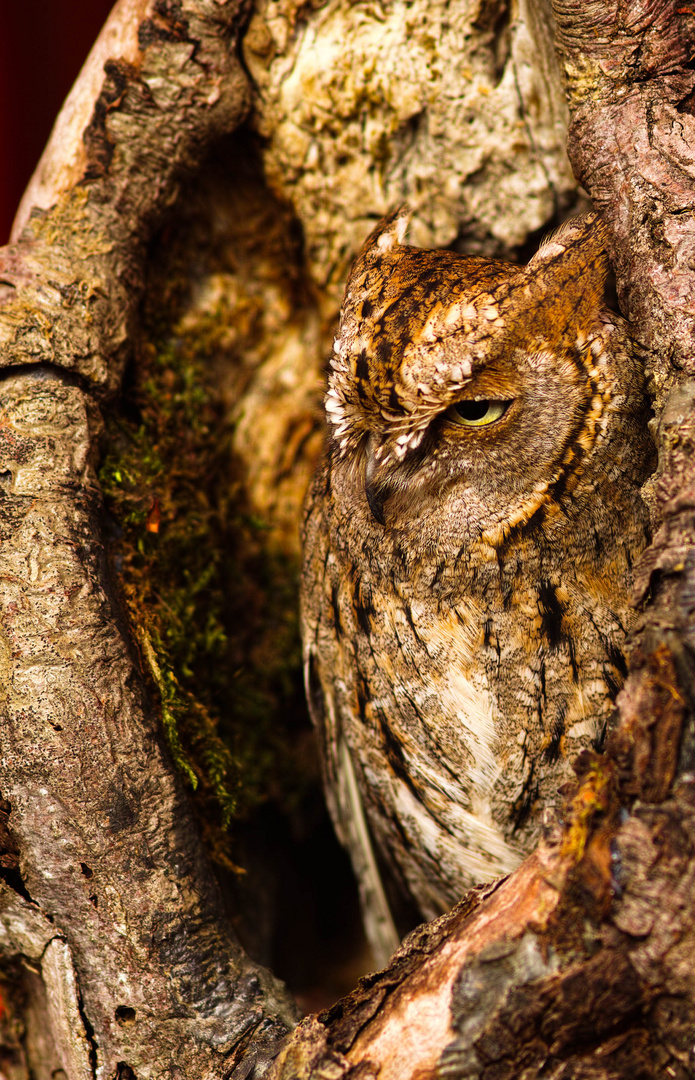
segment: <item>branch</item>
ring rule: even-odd
[[[75,1076],[160,1076],[171,1071],[198,1077],[219,1076],[245,1054],[247,1071],[258,1047],[271,1045],[295,1022],[294,1008],[283,987],[244,955],[227,924],[219,890],[204,856],[179,782],[162,747],[157,724],[110,580],[101,533],[102,505],[94,468],[102,422],[96,402],[118,389],[143,287],[143,256],[148,236],[205,146],[236,127],[248,109],[248,87],[235,54],[240,5],[222,0],[126,1],[115,8],[64,110],[19,215],[15,245],[0,252],[0,364],[5,370],[0,418],[1,548],[0,569],[3,737],[0,788],[10,807],[3,862],[7,886],[0,897],[0,932],[5,960],[22,955],[40,972],[23,980],[37,1030],[26,1037],[51,1045],[52,1067]]]
[[[144,246],[155,225],[176,195],[178,182],[197,163],[205,146],[236,128],[248,111],[250,91],[233,48],[243,11],[234,0],[150,0],[121,0],[110,16],[64,108],[18,213],[13,232],[17,244],[3,249],[0,270],[3,286],[0,327],[1,366],[45,362],[72,370],[102,394],[116,391],[129,353],[128,344],[141,292]]]

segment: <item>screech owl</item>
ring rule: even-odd
[[[340,838],[350,851],[360,885],[367,929],[377,960],[383,960],[399,942],[388,903],[396,886],[429,920],[448,908],[472,885],[512,871],[538,840],[544,813],[553,811],[577,753],[599,741],[626,670],[621,644],[632,622],[629,598],[632,564],[649,540],[649,517],[639,489],[654,465],[642,373],[621,319],[604,308],[606,226],[593,214],[570,221],[544,243],[526,267],[403,244],[410,211],[403,207],[379,224],[357,258],[348,280],[329,374],[326,451],[307,498],[301,611],[307,695],[321,746],[329,806]]]

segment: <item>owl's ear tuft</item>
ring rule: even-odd
[[[404,203],[391,213],[382,219],[366,241],[362,253],[367,256],[380,254],[389,251],[403,243],[412,215],[412,210],[408,204]]]
[[[605,275],[608,264],[609,229],[597,213],[592,212],[567,220],[543,239],[537,251],[528,264],[527,270],[534,271],[547,263],[551,263],[560,259],[566,262],[585,263],[596,267],[598,273]]]
[[[559,342],[584,336],[603,304],[605,282],[609,264],[607,249],[609,238],[608,228],[598,215],[594,213],[568,221],[546,240],[524,269],[529,281],[528,301],[523,308],[524,317],[516,323],[517,335],[524,333],[530,341]]]

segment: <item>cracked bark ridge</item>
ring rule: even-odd
[[[690,301],[695,250],[695,95],[695,73],[691,70],[695,47],[695,8],[678,0],[640,0],[588,6],[577,0],[554,0],[558,50],[566,74],[571,121],[567,147],[574,170],[611,227],[619,298],[634,334],[647,353],[659,398],[680,373],[691,377],[695,371],[692,345],[695,319]]]
[[[122,0],[113,11],[64,108],[19,211],[13,234],[14,243],[0,252],[0,365],[51,363],[76,373],[101,395],[116,391],[128,353],[142,282],[143,249],[151,231],[176,196],[178,181],[196,164],[208,144],[237,127],[249,108],[248,85],[236,55],[235,42],[244,7],[234,0]]]
[[[92,468],[101,424],[97,408],[78,386],[68,386],[50,369],[11,376],[4,380],[0,421],[0,476],[4,491],[2,510],[3,570],[1,579],[3,694],[3,794],[11,807],[5,828],[19,859],[0,900],[3,948],[38,958],[55,1050],[54,1068],[63,1068],[68,1076],[115,1075],[119,1061],[138,1077],[161,1076],[178,1067],[182,1075],[217,1076],[253,1034],[270,1043],[290,1027],[295,1015],[282,986],[246,958],[226,926],[216,883],[206,863],[181,788],[162,749],[109,586],[99,526],[100,496]],[[50,1061],[31,1063],[37,1076],[51,1076]]]

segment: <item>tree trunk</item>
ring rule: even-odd
[[[493,2],[292,5],[261,1],[252,14],[230,0],[120,0],[88,59],[23,201],[0,271],[2,684],[0,920],[4,996],[2,1070],[8,1077],[107,1076],[438,1078],[695,1076],[693,709],[693,509],[692,328],[695,18],[690,10],[655,1],[587,10],[578,0]],[[660,465],[649,486],[656,522],[654,542],[635,571],[636,628],[630,670],[606,754],[582,757],[562,827],[509,878],[472,891],[452,912],[408,937],[390,963],[327,1011],[300,1022],[289,994],[237,941],[263,938],[260,892],[244,894],[220,836],[201,806],[216,800],[231,814],[246,800],[260,754],[255,714],[239,706],[231,757],[215,709],[239,690],[237,655],[267,674],[279,626],[269,595],[291,604],[278,582],[296,567],[301,500],[321,443],[320,380],[349,263],[376,218],[405,197],[415,206],[414,243],[522,259],[535,235],[586,204],[565,155],[566,131],[572,168],[612,229],[618,297],[648,366]],[[202,538],[212,532],[245,572],[229,601],[239,637],[208,669],[217,694],[187,688],[194,647],[187,612],[204,603],[222,555]],[[231,868],[233,911],[199,841],[201,826],[212,854]],[[108,430],[105,511],[96,473],[105,420]],[[268,728],[271,739],[288,708],[278,688]],[[124,376],[137,416],[115,413]],[[277,686],[291,685],[293,659],[274,667]],[[178,552],[199,558],[205,563],[185,578]],[[290,755],[297,731],[289,723],[277,757]],[[167,594],[167,578],[182,572],[188,590]],[[213,655],[222,631],[203,635]],[[262,606],[271,612],[254,644]],[[183,789],[198,784],[197,804]]]

